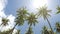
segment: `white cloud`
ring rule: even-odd
[[[13,28],[15,23],[14,22],[15,17],[12,15],[10,15],[6,18],[9,19],[8,25],[7,26],[3,26],[3,25],[0,27],[1,31],[5,31],[9,29],[12,29]],[[0,19],[1,23],[3,22],[1,21]],[[2,18],[1,17],[1,19],[2,19]]]
[[[12,34],[15,34],[17,32],[17,28],[16,30],[15,28]]]
[[[13,14],[9,15],[6,15],[4,12],[4,8],[5,8],[7,4],[7,0],[0,0],[0,24],[3,22],[1,21],[3,16],[4,18],[8,17],[6,18],[10,20],[8,23],[10,25],[6,26],[2,27],[4,26],[0,26],[0,30],[2,31],[7,30],[13,28],[13,27],[15,23],[14,22],[15,16],[11,15]]]
[[[7,3],[7,0],[0,0],[0,17],[6,17],[5,12],[4,14],[4,9]]]

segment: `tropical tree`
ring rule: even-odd
[[[49,34],[48,29],[46,26],[43,26],[42,34]]]
[[[32,34],[33,30],[32,32],[32,27],[30,26],[34,25],[34,27],[36,23],[38,23],[36,15],[33,13],[32,13],[28,15],[27,18],[28,23],[29,27],[29,28],[26,34]]]
[[[1,22],[2,20],[2,24],[0,26],[2,25],[6,26],[8,23],[9,19],[6,18],[2,18]]]
[[[24,22],[26,18],[27,12],[26,8],[22,7],[24,8],[20,8],[17,12],[17,16],[15,20],[16,23],[12,30],[11,29],[10,33],[13,32],[13,31],[17,25],[19,26],[24,24]]]
[[[56,31],[59,32],[60,32],[60,23],[58,22],[56,22]]]
[[[56,24],[56,32],[59,32],[60,32],[60,23],[58,22],[56,22],[55,26]],[[56,10],[57,8],[57,10],[56,14],[60,14],[60,6],[57,6]],[[60,34],[60,33],[59,33],[59,34]]]
[[[27,8],[22,7],[24,8],[20,8],[17,12],[17,16],[15,22],[19,25],[23,25],[28,13],[26,9]]]
[[[33,24],[35,27],[36,23],[38,23],[36,15],[33,13],[29,14],[27,17],[28,25],[32,26]]]
[[[59,14],[60,12],[60,7],[59,6],[56,8],[57,10],[56,14]]]
[[[42,30],[42,34],[52,34],[52,32],[50,28],[49,30],[47,26],[43,26]],[[54,34],[56,34],[55,31]]]
[[[45,21],[46,19],[53,33],[53,31],[51,25],[48,19],[49,16],[52,16],[48,13],[52,11],[50,10],[48,10],[46,6],[42,6],[44,7],[38,8],[39,13],[38,11],[38,16],[42,16],[44,19]]]

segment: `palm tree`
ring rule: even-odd
[[[36,15],[33,13],[29,14],[27,17],[28,25],[32,26],[33,24],[35,26],[36,23],[38,23]]]
[[[6,31],[0,31],[0,34],[11,34],[9,32],[12,30],[10,29]]]
[[[59,32],[60,32],[60,23],[58,22],[56,22],[56,31]]]
[[[17,25],[23,25],[24,21],[26,18],[28,13],[26,9],[27,8],[20,8],[17,12],[17,16],[15,22],[19,24]]]
[[[43,26],[42,34],[52,34],[52,33],[51,29],[48,29],[47,26]],[[56,34],[55,31],[54,34]]]
[[[58,22],[56,22],[56,32],[60,32],[60,23]],[[57,10],[56,14],[60,14],[60,6],[59,6],[56,8]]]
[[[6,26],[8,23],[9,19],[5,18],[2,18],[2,24],[0,26],[2,25]]]
[[[56,14],[59,14],[60,12],[60,7],[59,6],[56,8],[57,10]]]
[[[42,34],[49,34],[48,29],[46,26],[43,26]]]
[[[36,15],[33,13],[29,14],[27,17],[28,25],[30,25],[28,30],[26,34],[32,34],[33,31],[32,30],[31,26],[34,25],[34,27],[36,23],[38,23]]]
[[[17,16],[15,20],[16,24],[15,25],[11,31],[12,33],[13,31],[17,25],[23,25],[26,17],[27,16],[27,12],[26,8],[20,8],[17,12]]]
[[[53,32],[52,28],[48,19],[49,16],[52,16],[48,13],[52,11],[50,10],[48,10],[46,6],[44,6],[38,9],[39,13],[38,11],[38,16],[42,16],[44,19],[45,21],[46,19],[52,31]]]

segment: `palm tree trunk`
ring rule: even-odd
[[[13,31],[17,25],[16,23],[14,27],[13,28],[13,30],[12,28],[9,34],[12,34]]]
[[[53,30],[47,17],[46,18],[48,23],[52,32],[52,34],[54,34]]]

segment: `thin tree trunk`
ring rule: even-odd
[[[13,31],[17,25],[16,23],[15,25],[12,30],[11,30],[9,34],[12,34]]]
[[[52,32],[52,34],[54,34],[53,30],[47,17],[46,18],[48,23]]]

